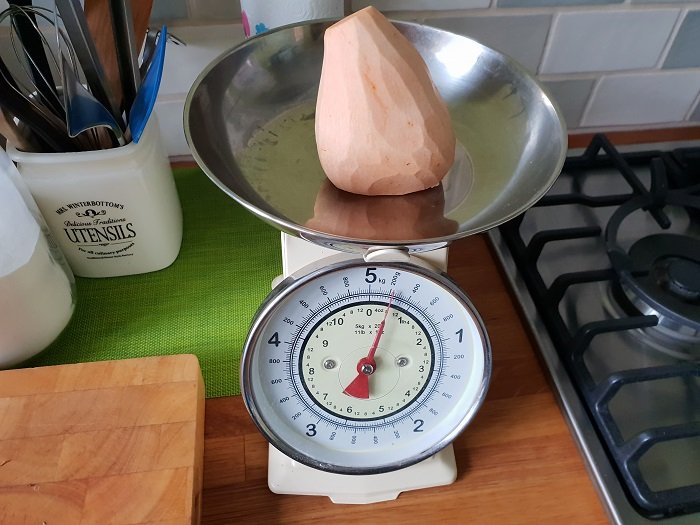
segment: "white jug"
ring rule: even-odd
[[[17,365],[45,349],[64,330],[72,315],[75,304],[75,282],[71,271],[58,247],[52,238],[42,216],[17,170],[5,152],[0,148],[0,369]]]

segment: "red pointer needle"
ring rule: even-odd
[[[389,301],[382,321],[379,326],[373,342],[367,355],[359,360],[356,368],[358,373],[354,380],[342,391],[349,396],[361,399],[369,399],[369,377],[376,369],[376,364],[374,357],[384,330],[387,317],[393,301],[393,289],[389,296]]]

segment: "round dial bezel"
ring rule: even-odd
[[[392,471],[412,465],[435,454],[453,441],[472,419],[483,402],[491,375],[491,354],[489,341],[482,320],[469,299],[454,282],[445,275],[412,263],[402,262],[366,262],[360,258],[317,265],[315,269],[301,271],[281,282],[264,301],[254,319],[245,345],[241,361],[241,385],[244,402],[255,424],[270,444],[295,461],[319,470],[344,474],[365,475]],[[420,450],[415,450],[415,445],[409,441],[414,450],[401,457],[394,456],[389,462],[351,464],[348,460],[335,462],[319,453],[301,451],[299,432],[292,434],[288,427],[280,424],[277,416],[270,412],[276,410],[266,399],[262,380],[258,379],[261,364],[256,364],[256,354],[263,350],[256,350],[265,338],[264,332],[289,298],[294,297],[296,292],[334,273],[359,269],[379,268],[411,273],[434,284],[441,292],[448,293],[468,319],[474,347],[471,351],[475,360],[479,364],[465,391],[469,390],[469,400],[458,397],[454,407],[448,415],[454,423],[437,435],[433,432],[426,435],[426,442]],[[411,410],[413,403],[418,403],[422,392],[397,413]],[[330,454],[344,455],[353,453],[334,450]],[[434,335],[443,347],[445,343],[435,330]],[[428,382],[439,381],[440,377],[429,377]],[[363,418],[361,424],[378,418]],[[294,352],[294,347],[290,346],[290,358]],[[376,291],[371,293],[377,295],[388,294]],[[305,330],[299,326],[299,334]],[[347,418],[352,426],[353,418]],[[312,396],[308,396],[310,401],[315,402]],[[319,444],[319,450],[326,448]]]

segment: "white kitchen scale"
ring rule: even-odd
[[[196,161],[218,187],[254,214],[282,230],[283,273],[255,316],[241,358],[241,390],[252,419],[270,443],[268,485],[276,493],[329,496],[336,503],[369,503],[396,498],[403,491],[449,484],[456,479],[457,471],[451,443],[466,427],[484,400],[491,373],[491,352],[486,331],[475,307],[447,274],[447,246],[454,240],[492,228],[526,210],[549,189],[559,172],[566,154],[566,132],[557,110],[537,82],[514,61],[465,37],[421,25],[399,22],[395,26],[412,41],[427,63],[434,81],[449,106],[458,143],[456,162],[439,187],[404,196],[367,197],[340,192],[326,179],[317,157],[314,133],[314,109],[323,52],[323,33],[329,22],[286,27],[252,38],[212,62],[193,84],[185,106],[185,132]]]

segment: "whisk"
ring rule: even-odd
[[[0,97],[0,106],[13,116],[16,124],[28,129],[43,151],[73,151],[98,149],[124,143],[122,131],[115,119],[83,84],[84,74],[68,37],[58,21],[58,14],[53,10],[38,6],[21,6],[12,4],[0,14],[0,22],[9,18],[11,47],[17,66],[13,75],[0,56],[0,84],[4,84]],[[52,46],[37,22],[37,18],[47,23],[55,29],[56,45]],[[97,130],[101,126],[108,127],[114,134],[114,139],[105,141],[104,133]]]

